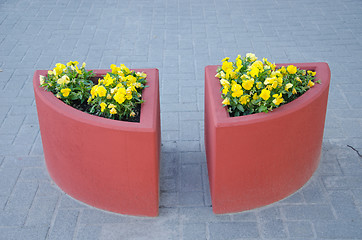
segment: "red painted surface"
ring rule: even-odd
[[[159,91],[159,77],[157,69],[136,69],[136,71],[142,71],[146,73],[149,87],[143,90],[143,97],[145,101],[142,105],[140,123],[111,120],[91,115],[72,108],[56,98],[51,92],[47,92],[39,86],[39,75],[46,75],[47,71],[39,70],[34,73],[33,83],[41,134],[46,164],[51,177],[57,185],[69,195],[79,200],[95,207],[123,214],[146,216],[157,216],[159,204],[159,169],[160,147],[160,114]],[[108,70],[95,70],[96,75],[105,75]]]
[[[293,193],[303,186],[310,178],[318,167],[322,143],[330,79],[330,70],[327,63],[299,63],[293,64],[300,68],[316,71],[316,79],[321,79],[321,84],[317,84],[300,97],[292,102],[282,106],[269,113],[261,113],[238,117],[230,117],[221,103],[220,83],[215,77],[217,66],[206,66],[205,71],[205,143],[213,211],[218,214],[244,211],[269,204],[282,199]],[[289,64],[276,64],[280,66]]]

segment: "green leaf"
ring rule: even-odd
[[[265,106],[260,106],[259,108],[259,112],[267,112],[267,107]]]
[[[245,111],[243,106],[239,104],[238,106],[237,104],[237,109],[242,112],[244,112]]]

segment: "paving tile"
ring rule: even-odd
[[[25,226],[44,226],[48,227],[51,223],[52,218],[55,210],[55,208],[58,202],[58,197],[56,196],[49,196],[51,197],[45,196],[47,197],[35,197],[35,198],[29,211],[25,224]]]
[[[332,210],[330,206],[326,205],[322,205],[315,204],[311,205],[306,205],[288,206],[282,207],[282,210],[288,220],[316,220],[314,221],[321,220],[328,220],[335,219],[335,217]]]
[[[204,224],[184,224],[182,228],[182,237],[181,239],[185,240],[202,239],[206,239],[206,225]]]
[[[6,205],[6,210],[14,210],[21,209],[25,211],[26,211],[31,208],[29,207],[31,206],[38,188],[38,183],[36,182],[26,182],[18,181],[14,187],[13,191],[12,192]]]
[[[240,222],[236,223],[209,223],[210,239],[220,240],[223,239],[228,239],[252,238],[259,238],[260,236],[256,222]]]
[[[314,232],[313,227],[311,223],[307,221],[296,221],[292,222],[286,222],[286,223],[290,237],[293,238],[298,238],[313,239],[314,237]]]
[[[202,183],[201,166],[199,165],[182,165],[180,170],[181,184],[181,191],[202,191]]]
[[[20,170],[15,168],[0,168],[0,196],[10,196],[14,187],[20,174]]]
[[[0,228],[1,234],[2,239],[7,240],[27,239],[31,240],[35,240],[46,239],[48,231],[48,227],[22,227],[20,228],[8,227],[6,228]]]
[[[77,210],[59,210],[56,216],[54,224],[49,231],[48,239],[73,239],[73,237],[76,225],[78,219],[79,211]]]

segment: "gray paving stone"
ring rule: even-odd
[[[54,224],[49,231],[49,235],[48,235],[47,239],[64,239],[62,240],[69,239],[73,239],[73,237],[76,225],[78,219],[79,211],[77,210],[58,210],[55,220]]]
[[[302,191],[301,191],[303,195],[306,202],[309,203],[324,203],[326,198],[325,194],[324,194],[323,190],[318,182],[312,180],[307,184],[308,185],[303,187]]]
[[[349,188],[352,189],[356,189],[361,188],[362,181],[362,177],[358,176],[328,176],[322,178],[325,186],[328,189],[334,190],[335,189],[345,189]]]
[[[102,230],[102,226],[98,225],[80,225],[78,229],[75,236],[75,239],[80,240],[96,240],[100,239],[100,237]]]
[[[204,193],[200,191],[196,192],[185,192],[179,193],[179,205],[183,207],[190,207],[205,206],[204,199]]]
[[[196,141],[200,139],[199,132],[199,122],[197,121],[182,121],[180,124],[180,137],[183,141],[184,140]]]
[[[2,168],[11,168],[38,167],[44,167],[44,161],[43,157],[35,156],[6,156],[3,162]]]
[[[199,240],[207,239],[206,236],[206,225],[204,224],[184,224],[182,228],[182,238],[179,239],[188,240],[201,239]]]
[[[281,208],[284,214],[288,220],[312,220],[316,221],[321,220],[328,220],[335,219],[335,217],[332,210],[330,206],[326,205],[312,204],[314,205],[304,205],[290,206],[286,206]]]
[[[30,168],[24,168],[21,173],[19,179],[19,180],[24,181],[44,181],[49,180],[49,176],[45,169],[42,167],[32,167]]]
[[[88,205],[85,204],[75,199],[68,195],[64,194],[61,198],[60,200],[59,209],[64,209],[62,208],[69,209],[73,209],[88,208]]]
[[[314,232],[313,227],[311,223],[307,221],[295,221],[291,222],[286,222],[290,238],[298,238],[313,239],[314,237]]]
[[[260,229],[262,236],[264,236],[266,238],[287,238],[287,231],[283,222],[281,219],[272,219],[274,220],[262,221],[261,221],[260,225],[261,231]]]
[[[10,210],[0,210],[0,226],[3,227],[18,226],[19,228],[24,225],[27,215],[27,211],[25,211],[21,209],[17,209],[13,210],[14,209]]]
[[[30,239],[28,240],[39,240],[46,239],[47,234],[48,230],[48,227],[26,227],[16,228],[13,227],[9,228],[0,228],[1,236],[2,239],[7,240]]]
[[[199,165],[182,165],[180,170],[181,184],[181,189],[179,189],[183,192],[190,191],[202,191],[202,183],[201,170],[201,166]]]
[[[210,235],[210,239],[216,239],[218,240],[225,239],[232,240],[230,239],[251,238],[256,238],[260,237],[260,236],[256,222],[239,222],[237,223],[210,223],[209,226]]]
[[[342,239],[357,239],[361,237],[362,233],[361,222],[339,222],[341,221],[335,222],[329,222],[322,221],[320,222],[315,223],[315,228],[317,236],[317,238]]]
[[[51,222],[55,209],[56,206],[58,202],[58,198],[57,196],[53,196],[47,197],[49,196],[45,197],[35,197],[35,198],[31,207],[28,214],[25,224],[25,226],[32,226],[37,227],[41,226],[48,227]]]
[[[20,170],[15,168],[0,168],[0,196],[10,196],[11,193],[15,185],[20,174]]]
[[[212,208],[210,207],[202,207],[197,208],[182,208],[178,211],[180,211],[180,219],[185,223],[195,223],[216,222],[223,222],[227,221],[227,222],[231,221],[231,217],[228,215],[216,215],[212,212]]]
[[[141,225],[135,222],[123,222],[125,223],[113,224],[106,224],[102,227],[102,231],[99,239],[103,240],[119,239],[120,235],[121,237],[127,239],[138,239],[142,240],[151,239],[158,239],[162,240],[171,239],[175,239],[179,238],[179,231],[177,227],[172,224],[153,222],[145,222]]]
[[[13,191],[12,192],[6,205],[5,209],[10,211],[20,209],[24,211],[26,211],[31,208],[29,207],[31,206],[38,188],[38,183],[36,182],[28,182],[18,181],[14,187]]]
[[[330,200],[335,211],[338,219],[343,219],[347,222],[353,222],[360,221],[362,220],[362,216],[359,212],[357,207],[356,206],[354,198],[351,192],[347,191],[334,191],[329,194],[329,196]]]

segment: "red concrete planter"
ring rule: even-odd
[[[46,75],[47,71],[39,70],[34,73],[33,83],[41,134],[46,164],[51,177],[57,185],[69,195],[79,200],[95,207],[123,214],[147,216],[157,216],[159,203],[159,168],[160,146],[160,114],[159,91],[159,77],[157,69],[136,69],[136,71],[142,71],[146,73],[149,87],[143,90],[143,97],[145,101],[142,105],[139,123],[112,120],[94,116],[72,108],[56,98],[51,92],[47,92],[39,86],[39,75]],[[110,70],[94,70],[97,76],[104,75]]]
[[[300,68],[316,71],[316,79],[321,79],[321,84],[317,84],[303,95],[292,102],[282,106],[269,113],[261,113],[238,117],[230,117],[221,103],[220,83],[215,77],[217,66],[206,66],[205,71],[205,144],[212,203],[214,212],[218,214],[243,211],[266,205],[285,198],[303,186],[309,179],[318,167],[321,150],[330,81],[330,70],[327,63],[300,63],[295,65]]]

